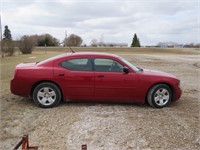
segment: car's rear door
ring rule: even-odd
[[[58,81],[60,86],[61,85],[65,98],[65,100],[75,100],[82,101],[92,100],[94,97],[94,72],[92,71],[91,60],[92,59],[85,57],[87,58],[73,58],[65,60],[64,60],[58,64],[58,66],[54,68],[54,73],[57,83]]]
[[[102,58],[98,57],[93,59],[93,63],[95,75],[95,99],[99,101],[106,101],[115,102],[113,101],[120,102],[133,102],[137,94],[138,78],[136,73],[132,72],[128,73],[124,73],[123,70],[123,64],[121,64],[116,60],[114,60],[110,58]]]

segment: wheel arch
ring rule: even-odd
[[[148,104],[147,100],[147,96],[149,92],[152,87],[159,84],[163,84],[167,85],[170,89],[172,93],[172,102],[174,98],[173,98],[175,94],[174,93],[174,89],[172,85],[166,82],[157,82],[159,83],[155,83],[150,86],[147,91],[145,98],[145,103]]]
[[[60,86],[58,86],[60,85],[55,82],[50,80],[41,80],[36,82],[35,82],[32,86],[30,94],[31,97],[33,97],[33,92],[36,87],[40,84],[45,82],[49,82],[55,84],[59,89],[61,93],[61,99],[63,99],[64,95],[63,96],[63,92]]]

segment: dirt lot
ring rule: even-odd
[[[39,150],[80,150],[82,144],[87,144],[89,150],[139,150],[144,149],[148,150],[161,149],[170,150],[174,149],[189,150],[187,149],[195,150],[200,149],[200,71],[200,65],[199,52],[195,51],[194,53],[184,54],[179,53],[173,54],[168,53],[164,54],[160,53],[132,53],[128,52],[120,55],[138,66],[145,68],[165,71],[173,74],[180,78],[183,92],[181,99],[177,102],[173,103],[168,108],[158,109],[153,109],[147,105],[135,104],[112,104],[90,103],[61,103],[58,107],[50,109],[44,109],[36,107],[30,99],[16,96],[11,94],[9,90],[9,81],[12,77],[15,65],[21,62],[31,62],[40,60],[63,52],[49,52],[46,54],[43,52],[35,52],[31,55],[21,55],[13,57],[6,57],[1,60],[1,146],[1,150],[8,150],[13,148],[15,144],[19,141],[22,135],[28,133],[30,137],[30,144],[39,146]]]

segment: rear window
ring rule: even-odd
[[[68,55],[66,54],[63,54],[59,55],[52,57],[49,58],[41,61],[36,62],[36,64],[41,64],[45,63],[49,61],[55,60],[55,59]]]
[[[68,60],[61,62],[61,63],[60,65],[65,68],[69,70],[76,71],[91,71],[92,69],[90,61],[88,58],[82,58],[80,59],[74,59]]]

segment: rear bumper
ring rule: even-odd
[[[24,81],[16,80],[17,79],[12,79],[10,82],[10,90],[12,94],[13,92],[13,94],[25,97],[28,97],[30,93],[30,89],[29,84]]]

